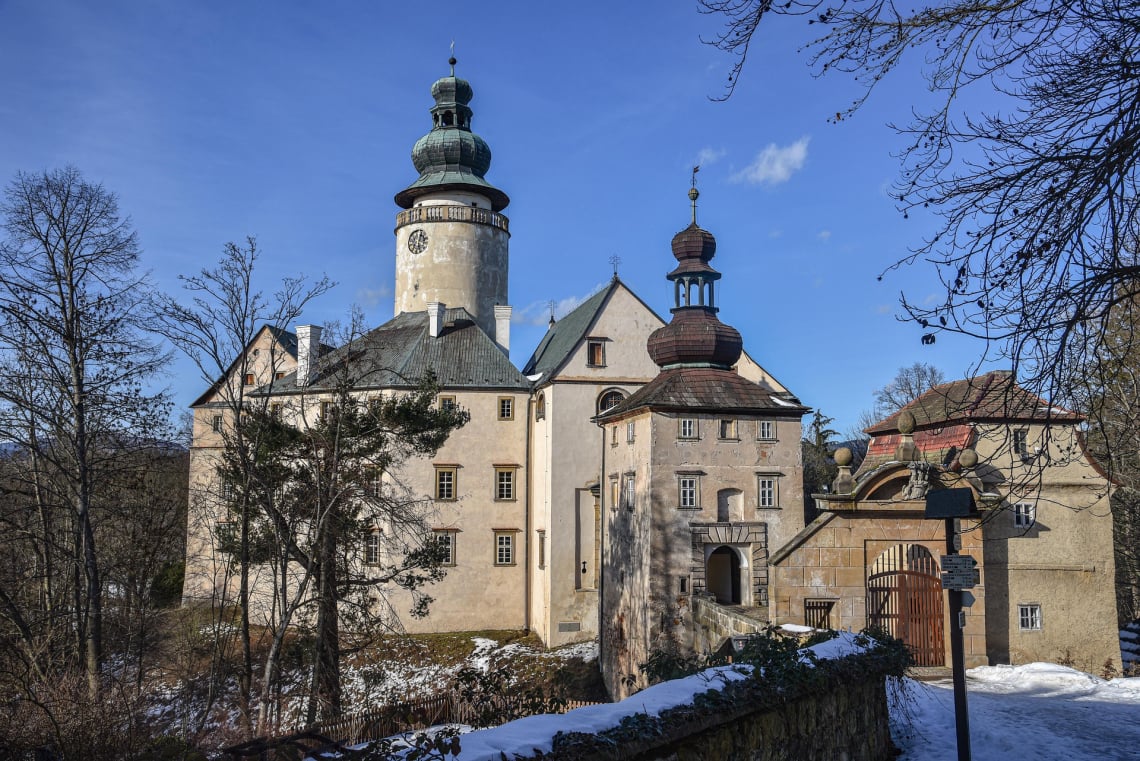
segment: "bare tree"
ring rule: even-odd
[[[167,294],[159,297],[157,328],[172,344],[195,363],[204,382],[214,391],[214,406],[227,422],[220,430],[225,450],[239,458],[236,473],[229,473],[232,495],[216,488],[216,479],[209,488],[193,485],[190,496],[198,522],[228,510],[235,513],[237,531],[234,567],[238,576],[237,600],[226,599],[229,583],[216,587],[222,598],[214,600],[209,609],[216,615],[208,696],[197,723],[202,727],[228,673],[226,659],[229,609],[237,606],[242,657],[238,675],[240,711],[247,734],[255,728],[251,706],[254,672],[253,643],[250,618],[251,571],[253,567],[251,525],[255,508],[248,500],[255,492],[256,463],[254,459],[263,442],[248,439],[249,433],[261,431],[238,424],[244,414],[266,408],[267,397],[253,398],[247,393],[254,387],[243,381],[256,363],[267,369],[255,385],[271,385],[286,359],[278,340],[269,341],[267,362],[258,364],[249,349],[257,334],[266,329],[281,337],[310,301],[331,289],[334,283],[324,276],[310,283],[303,277],[285,277],[273,296],[266,296],[255,283],[256,264],[260,254],[255,238],[248,236],[244,245],[228,242],[216,266],[181,278],[188,302]],[[231,568],[227,563],[221,573],[228,574]]]
[[[884,386],[875,390],[873,394],[874,407],[862,411],[853,430],[848,432],[849,437],[856,440],[867,440],[868,436],[864,431],[897,411],[929,390],[945,381],[944,373],[932,365],[921,362],[916,362],[910,366],[900,367],[894,378]]]
[[[933,263],[946,292],[940,303],[929,308],[903,299],[905,313],[924,328],[924,344],[944,330],[985,339],[986,353],[1007,360],[1023,386],[1051,400],[1062,394],[1072,368],[1090,361],[1105,334],[1113,305],[1137,296],[1139,266],[1125,244],[1137,237],[1137,156],[1140,149],[1140,61],[1140,0],[1095,0],[1073,3],[1021,0],[999,4],[957,0],[931,5],[903,6],[882,0],[837,3],[826,0],[700,0],[704,12],[723,16],[726,27],[710,43],[737,57],[724,98],[732,94],[758,27],[770,16],[798,17],[821,30],[809,47],[811,65],[818,74],[838,71],[852,74],[864,90],[851,105],[838,109],[833,120],[840,122],[860,107],[883,79],[905,65],[922,65],[937,102],[931,112],[918,114],[900,131],[909,137],[895,191],[902,214],[926,208],[942,218],[940,229],[891,268],[923,259]],[[987,113],[970,109],[968,94],[975,90],[1000,94],[1001,110]]]
[[[143,386],[162,366],[167,357],[144,336],[146,279],[135,271],[140,250],[128,220],[120,217],[116,197],[100,185],[87,182],[75,168],[37,174],[18,174],[6,191],[0,213],[7,236],[0,244],[0,428],[27,464],[16,489],[36,518],[27,524],[41,550],[36,574],[42,595],[34,600],[30,620],[54,620],[70,635],[64,658],[80,666],[91,697],[100,694],[103,639],[104,568],[97,541],[97,504],[116,478],[122,450],[152,443],[155,427],[165,421],[168,409],[164,396],[145,393]],[[3,590],[5,616],[20,629],[25,623],[16,612],[22,589]]]

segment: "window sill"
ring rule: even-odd
[[[703,508],[699,505],[693,506],[684,506],[678,505],[677,508],[678,510],[693,511],[699,511]]]
[[[770,506],[757,506],[757,510],[781,510],[783,506],[777,505]]]
[[[510,563],[495,563],[494,566],[497,567],[512,567],[517,565],[517,563],[512,562]]]
[[[738,443],[742,440],[738,437],[718,437],[717,441],[724,442],[734,442]]]

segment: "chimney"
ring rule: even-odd
[[[441,302],[428,302],[427,306],[427,310],[429,322],[429,336],[433,338],[439,337],[443,325],[444,315],[446,308],[445,304]]]
[[[512,307],[496,305],[494,308],[495,322],[495,334],[494,339],[505,355],[509,356],[510,334],[510,327],[512,311]]]
[[[296,381],[298,387],[305,387],[312,381],[315,375],[320,346],[320,341],[322,330],[321,326],[309,325],[301,325],[296,328],[298,346],[297,347],[297,370]]]

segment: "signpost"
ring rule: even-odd
[[[961,547],[960,519],[977,513],[972,491],[969,487],[931,491],[926,494],[925,517],[929,519],[944,519],[946,529],[946,555],[942,556],[942,585],[948,592],[952,669],[953,679],[958,761],[971,761],[968,710],[965,683],[964,652],[964,638],[965,614],[963,610],[963,590],[970,589],[980,582],[976,559],[971,556],[957,554]]]

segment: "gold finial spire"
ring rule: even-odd
[[[696,211],[697,207],[697,200],[699,196],[699,192],[696,187],[696,176],[700,169],[700,165],[696,165],[692,168],[691,183],[691,187],[688,194],[691,201],[692,209],[692,224],[697,225]]]

